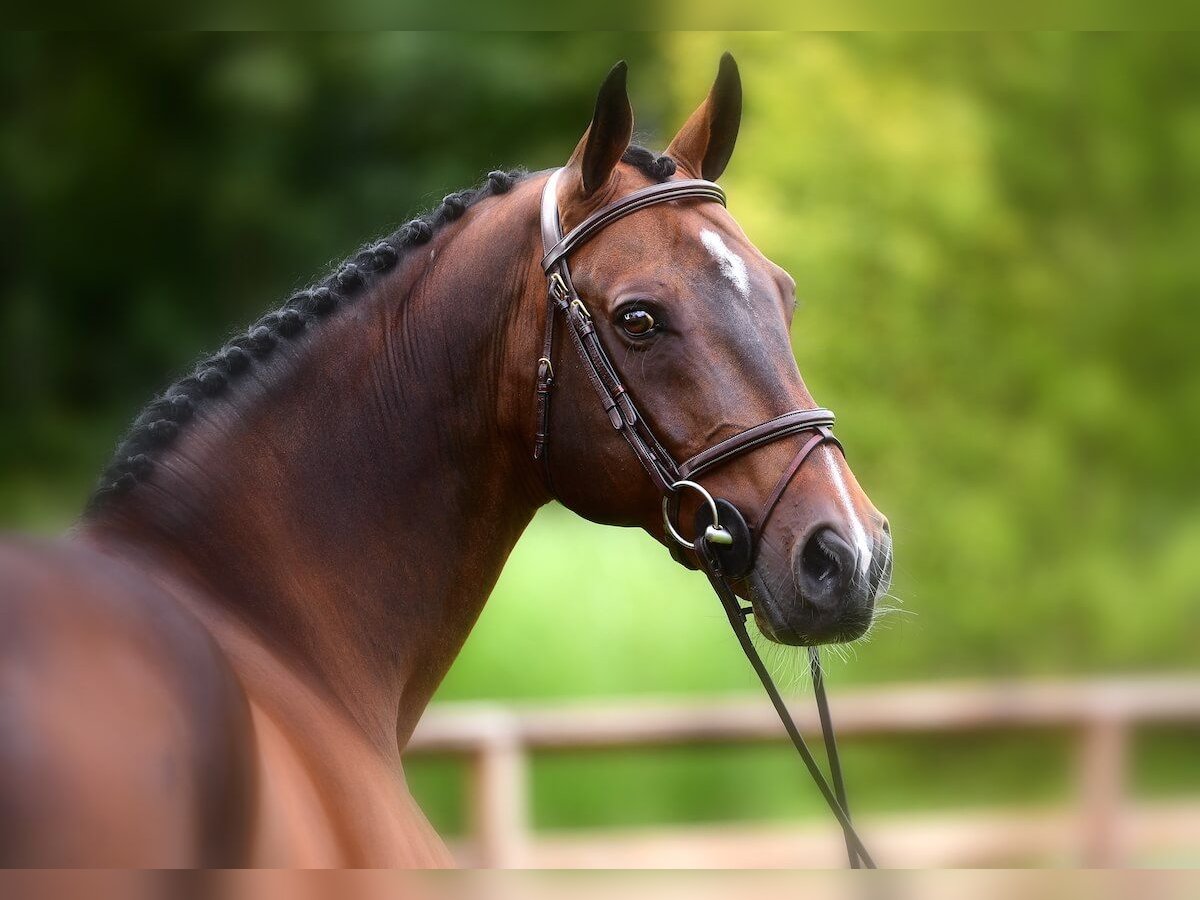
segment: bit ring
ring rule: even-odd
[[[712,514],[712,523],[705,531],[704,537],[712,543],[726,545],[730,544],[734,541],[728,531],[720,526],[717,506],[713,497],[703,486],[691,480],[680,480],[671,485],[672,494],[677,492],[682,488],[688,488],[697,492],[708,506]],[[687,549],[696,549],[696,544],[685,539],[676,529],[670,520],[669,507],[671,495],[669,494],[663,497],[662,506],[663,523],[668,533],[678,544]]]

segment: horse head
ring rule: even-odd
[[[796,303],[793,278],[756,248],[727,210],[713,185],[731,158],[741,119],[741,86],[736,63],[726,54],[710,94],[678,132],[661,158],[630,147],[633,125],[623,62],[613,69],[599,91],[592,121],[564,167],[553,178],[542,220],[557,211],[559,228],[547,239],[551,330],[567,331],[579,352],[563,348],[543,358],[540,385],[551,398],[542,454],[547,486],[565,505],[595,522],[639,526],[675,550],[680,561],[696,567],[700,545],[688,546],[716,517],[726,576],[738,594],[750,602],[762,633],[776,642],[804,645],[859,638],[869,626],[876,597],[886,590],[893,560],[888,524],[861,488],[831,430],[832,416],[818,409],[800,374],[790,339]],[[654,184],[680,184],[679,192],[654,192]]]

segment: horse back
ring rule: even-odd
[[[0,864],[28,866],[87,865],[225,866],[245,863],[255,790],[254,739],[247,701],[229,665],[207,630],[169,595],[135,570],[69,541],[0,540]]]

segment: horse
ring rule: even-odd
[[[630,210],[570,252],[571,322],[560,319],[548,297],[539,230],[544,193],[566,231],[642,190],[678,183],[715,182],[731,158],[741,121],[742,91],[737,66],[727,53],[708,95],[660,155],[632,143],[633,119],[622,62],[604,78],[590,123],[564,165],[553,172],[498,171],[362,250],[174,382],[137,417],[76,526],[59,539],[4,538],[0,549],[0,864],[27,866],[449,866],[454,862],[406,787],[400,752],[475,622],[514,545],[538,508],[554,499],[594,523],[641,528],[694,568],[704,561],[670,537],[715,496],[751,508],[776,489],[772,512],[756,536],[752,562],[728,579],[766,638],[789,646],[851,640],[863,634],[891,574],[891,534],[832,440],[820,439],[779,487],[779,476],[828,421],[780,433],[706,469],[663,517],[663,493],[617,420],[632,400],[663,454],[685,459],[763,423],[815,408],[790,347],[795,282],[752,244],[723,205],[693,194]],[[596,402],[595,370],[570,349],[577,324],[614,362],[624,381],[612,407]]]

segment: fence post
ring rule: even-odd
[[[476,865],[485,868],[520,868],[526,864],[528,846],[527,763],[525,750],[515,728],[507,716],[498,713],[488,726],[472,757],[471,825],[476,851]]]
[[[1083,727],[1080,764],[1080,801],[1082,845],[1081,852],[1083,864],[1090,867],[1111,867],[1121,865],[1125,854],[1125,824],[1123,810],[1126,788],[1126,772],[1129,749],[1129,725],[1121,715],[1100,712],[1089,718]]]

